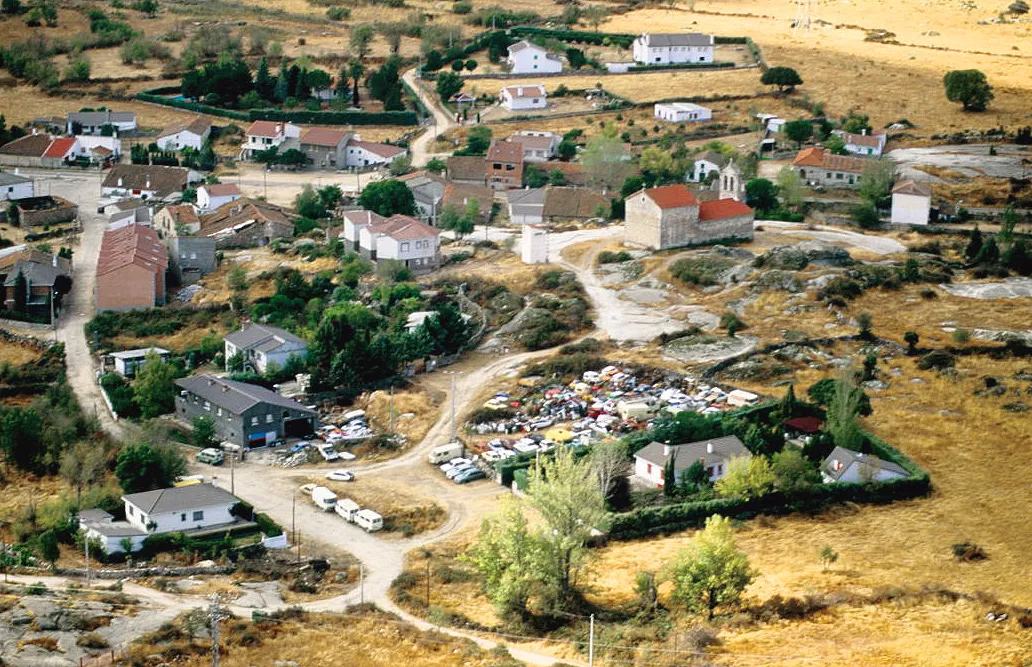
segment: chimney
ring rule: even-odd
[[[518,96],[523,96],[523,86],[518,86],[517,88],[518,92]]]
[[[863,135],[861,136],[866,136],[867,132],[866,128],[863,128],[861,134]]]
[[[277,136],[281,134],[283,129],[283,128],[282,124],[278,123],[275,126],[275,132]]]
[[[664,457],[669,457],[671,453],[671,447],[668,443],[664,443],[663,450]]]
[[[151,187],[151,179],[149,174],[148,173],[146,180],[146,185],[145,189],[149,190]]]
[[[119,177],[117,183],[117,184],[119,188],[123,187],[123,178],[121,177]]]
[[[832,461],[832,466],[833,470],[838,471],[842,470],[842,462],[837,459],[836,459]]]
[[[34,136],[38,134],[38,129],[34,127],[32,129],[32,135]]]
[[[55,269],[57,266],[57,261],[58,257],[55,255],[53,255],[52,258],[52,265]]]
[[[711,442],[707,442],[707,448],[706,446],[707,453],[713,453],[713,443]]]

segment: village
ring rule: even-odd
[[[230,17],[265,16],[265,27],[173,1],[80,8],[13,1],[2,9],[4,86],[28,102],[0,91],[0,445],[0,665],[205,665],[330,665],[345,650],[369,654],[366,664],[464,665],[807,664],[814,660],[882,665],[1031,664],[1032,595],[1024,576],[1023,453],[1029,441],[1032,269],[1028,92],[997,60],[1027,56],[972,50],[970,69],[918,62],[922,92],[905,93],[897,70],[850,98],[799,44],[821,38],[833,60],[862,46],[897,69],[940,48],[927,28],[860,29],[852,7],[765,9],[741,0],[741,16],[711,3],[483,6],[460,0],[449,9],[406,3],[217,6]],[[982,28],[1023,30],[1028,5],[1017,2]],[[976,439],[987,470],[962,476]],[[850,68],[850,80],[871,79],[874,59]],[[73,49],[64,32],[79,29],[89,38]],[[878,105],[892,87],[904,102]],[[15,42],[25,27],[41,37]]]

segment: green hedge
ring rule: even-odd
[[[145,102],[149,102],[165,106],[239,120],[248,120],[248,115],[244,112],[225,109],[204,104],[175,99],[157,94],[152,91],[144,91],[136,94],[137,99]],[[165,88],[161,88],[156,90],[165,90]]]
[[[628,68],[628,72],[654,71],[671,70],[696,69],[726,69],[735,67],[734,63],[713,61],[706,63],[681,63],[654,65],[645,65],[633,66]]]
[[[511,34],[515,36],[540,36],[554,38],[564,42],[585,43],[600,45],[608,39],[610,44],[629,49],[637,35],[622,33],[609,33],[572,30],[559,30],[527,26],[519,26],[511,29]]]
[[[746,37],[721,36],[714,36],[714,44],[718,45],[725,44],[746,44],[750,38]]]
[[[275,537],[283,534],[282,528],[266,514],[262,513],[255,513],[253,519],[253,521],[258,524],[259,529],[267,537]]]

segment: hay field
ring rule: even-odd
[[[353,482],[338,482],[326,480],[321,474],[304,480],[328,487],[341,498],[350,498],[364,508],[372,509],[384,517],[384,533],[395,532],[410,535],[436,529],[443,525],[448,513],[433,498],[414,491],[412,485],[394,483],[381,478],[371,480],[359,474]],[[341,467],[347,467],[345,462]],[[360,459],[366,461],[366,457]]]
[[[32,345],[9,341],[5,339],[0,338],[0,364],[9,364],[14,366],[22,364],[38,359],[41,355],[41,351]]]
[[[394,430],[405,437],[411,447],[422,441],[439,416],[444,395],[424,385],[413,389],[395,390],[393,399]],[[388,391],[378,390],[360,397],[355,407],[365,410],[372,426],[379,432],[388,432],[390,424],[390,412],[391,398]]]
[[[722,35],[750,35],[760,45],[769,64],[796,67],[806,84],[800,89],[815,101],[826,101],[829,114],[840,115],[855,107],[869,114],[877,127],[905,117],[918,126],[921,134],[969,128],[984,128],[1028,122],[1027,95],[1032,86],[1032,63],[1028,53],[1029,24],[977,25],[979,19],[990,18],[1001,8],[967,9],[968,3],[907,0],[889,5],[838,0],[819,4],[817,17],[830,23],[793,36],[791,25],[797,6],[791,2],[768,3],[757,0],[701,0],[694,5],[697,11],[648,9],[613,17],[602,29],[621,32],[694,30]],[[941,81],[945,71],[958,68],[983,69],[996,89],[996,99],[984,114],[965,113],[944,98]],[[904,46],[865,41],[867,31],[882,29],[892,31]]]

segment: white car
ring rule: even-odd
[[[453,479],[457,476],[464,472],[475,469],[475,466],[471,463],[467,463],[465,464],[460,464],[453,467],[445,473],[448,479]]]
[[[330,472],[325,475],[325,478],[332,481],[349,482],[354,481],[355,477],[354,473],[348,470],[343,469],[339,469]]]
[[[301,486],[300,491],[307,496],[311,496],[311,494],[317,486],[316,484],[309,483]]]
[[[322,457],[328,462],[334,461],[340,458],[340,455],[336,451],[331,444],[325,443],[317,446],[317,450]]]
[[[341,452],[337,452],[339,459],[345,461],[351,461],[356,459],[356,455],[350,452],[345,451]]]
[[[458,466],[465,465],[469,465],[473,462],[467,458],[459,457],[458,458],[454,458],[447,462],[439,466],[439,468],[442,472],[447,474],[450,470]]]

